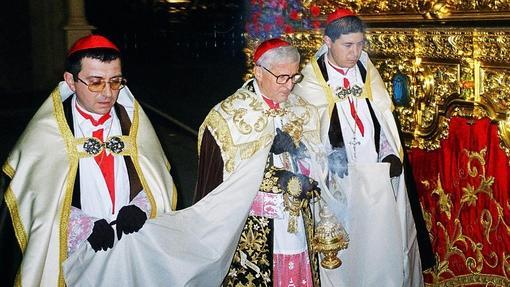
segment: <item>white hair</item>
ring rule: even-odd
[[[256,65],[262,66],[268,68],[268,69],[272,67],[272,65],[277,64],[295,63],[300,61],[300,55],[296,47],[292,46],[281,46],[283,47],[274,48],[266,52],[260,57],[256,63]]]

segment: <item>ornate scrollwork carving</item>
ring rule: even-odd
[[[409,100],[405,106],[396,108],[407,146],[432,150],[439,147],[439,140],[447,136],[448,124],[448,117],[455,115],[477,118],[488,117],[499,122],[501,145],[510,158],[510,109],[510,29],[489,28],[373,28],[366,32],[367,44],[366,49],[387,85],[389,93],[393,92],[391,80],[398,71],[409,79]],[[499,20],[504,15],[510,20],[510,3],[498,1],[452,1],[428,1],[424,0],[407,1],[307,1],[311,5],[319,5],[324,16],[339,6],[353,7],[367,22],[378,20],[367,16],[406,13],[416,13],[423,12],[424,7],[433,7],[435,3],[447,3],[452,14],[463,15],[467,20],[473,11],[486,11]],[[322,31],[297,31],[282,36],[298,47],[302,55],[303,65],[311,58],[322,44]],[[247,66],[252,68],[251,57],[251,49],[247,49]],[[255,39],[248,39],[248,45],[252,47],[257,43]],[[400,20],[409,22],[407,17],[399,14]]]
[[[332,12],[338,7],[349,7],[365,18],[365,20],[379,21],[383,21],[387,22],[392,20],[405,18],[406,21],[440,20],[447,19],[458,20],[481,19],[487,19],[491,20],[500,19],[509,19],[510,3],[507,1],[499,1],[495,0],[481,1],[443,0],[413,0],[391,1],[363,0],[342,0],[338,1],[332,0],[309,1],[318,6],[323,14],[326,15]]]
[[[439,140],[447,136],[448,118],[455,115],[476,118],[487,117],[500,122],[500,135],[502,146],[510,157],[510,125],[501,122],[508,118],[506,111],[510,109],[510,72],[508,56],[510,49],[510,31],[465,29],[461,30],[441,29],[432,30],[424,29],[417,30],[407,29],[387,29],[383,30],[369,31],[367,38],[370,43],[367,49],[392,94],[391,77],[399,70],[410,78],[410,101],[407,107],[397,107],[400,123],[405,135],[407,145],[429,150],[439,148]]]

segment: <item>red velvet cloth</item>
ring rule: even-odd
[[[432,270],[425,273],[425,284],[439,285],[456,283],[450,286],[486,286],[510,286],[510,203],[509,198],[510,172],[509,159],[501,148],[498,136],[498,126],[487,119],[470,121],[464,118],[455,117],[450,120],[449,137],[441,141],[440,150],[426,151],[415,148],[408,153],[424,214],[432,241],[433,248],[437,258],[437,264]]]

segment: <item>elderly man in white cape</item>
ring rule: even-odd
[[[271,39],[261,44],[257,50],[255,60],[268,51],[275,63],[269,66],[272,72],[256,67],[256,78],[248,81],[235,93],[214,107],[201,126],[199,139],[200,159],[196,198],[198,202],[186,209],[168,213],[148,221],[139,232],[117,242],[113,248],[101,253],[87,252],[88,245],[83,245],[77,256],[70,257],[64,266],[68,285],[89,285],[93,282],[98,285],[161,286],[243,286],[250,283],[259,286],[287,286],[294,283],[304,286],[319,286],[317,256],[311,252],[312,221],[309,204],[318,188],[313,178],[321,179],[328,169],[318,163],[326,163],[319,136],[318,114],[314,107],[289,92],[302,77],[298,72],[299,56],[296,49],[280,39]],[[289,58],[289,50],[293,56]]]
[[[10,286],[64,286],[63,262],[85,244],[95,255],[113,247],[115,227],[117,236],[137,232],[148,218],[175,209],[176,195],[170,172],[170,167],[150,122],[129,90],[122,75],[119,49],[110,40],[98,35],[91,35],[80,39],[71,48],[68,54],[64,79],[42,105],[33,118],[3,165],[0,184],[0,266],[3,275],[2,282]]]
[[[402,166],[403,152],[395,120],[392,114],[392,104],[381,77],[363,49],[364,41],[364,26],[361,20],[348,9],[338,9],[327,18],[324,40],[325,44],[303,69],[304,79],[293,91],[318,108],[321,116],[321,137],[328,153],[329,169],[328,189],[323,191],[322,196],[343,224],[350,236],[349,248],[340,253],[344,265],[335,270],[321,270],[321,281],[324,286],[423,286],[423,278],[415,224],[408,199]]]
[[[319,286],[318,267],[318,256],[312,252],[313,223],[310,200],[315,202],[311,182],[319,181],[322,189],[322,182],[327,170],[325,154],[320,139],[318,114],[314,106],[291,93],[293,86],[302,79],[299,69],[300,56],[296,48],[278,38],[263,41],[254,52],[254,79],[249,80],[235,93],[213,108],[202,125],[200,136],[199,180],[197,184],[195,200],[200,199],[220,183],[226,181],[238,172],[237,162],[246,158],[255,150],[269,141],[273,142],[269,153],[265,154],[266,162],[263,184],[248,183],[258,191],[254,199],[249,197],[252,204],[227,275],[222,286],[291,286],[295,284],[302,286]],[[302,186],[293,191],[292,185],[298,183]],[[232,197],[228,202],[236,202]],[[277,182],[279,187],[272,186]]]

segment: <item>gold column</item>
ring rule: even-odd
[[[69,17],[67,25],[64,28],[66,35],[66,43],[67,49],[78,39],[84,36],[91,34],[95,27],[90,25],[85,17],[85,13],[84,4],[83,0],[68,0]]]

